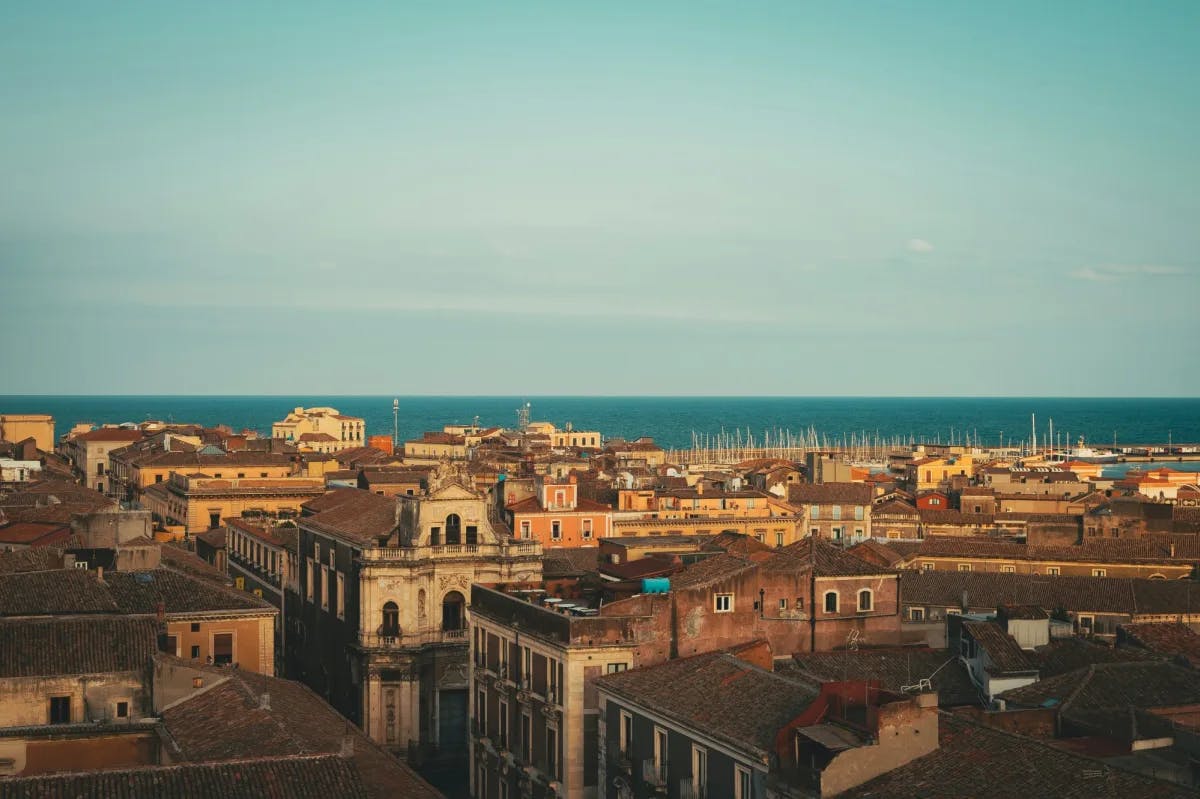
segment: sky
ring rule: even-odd
[[[0,390],[0,394],[338,394],[1200,396],[1200,2],[979,2],[381,3],[0,3]]]

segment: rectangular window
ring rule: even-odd
[[[924,621],[925,612],[923,608],[909,608],[909,617],[911,621],[918,622]]]
[[[321,595],[321,606],[326,612],[329,608],[329,571],[327,566],[322,566],[321,569],[320,591]]]
[[[552,520],[551,525],[551,538],[556,541],[561,539],[561,521],[557,520]]]
[[[1094,626],[1094,617],[1090,616],[1080,615],[1078,618],[1078,622],[1079,632],[1082,634],[1092,634]]]
[[[655,770],[660,780],[664,785],[666,781],[668,762],[668,733],[664,728],[654,727],[653,754]]]
[[[865,517],[865,509],[863,505],[855,506],[854,513],[854,519],[857,521],[863,521]]]
[[[557,738],[557,731],[552,728],[547,728],[546,733],[546,756],[547,772],[551,775],[553,779],[559,779],[559,766]]]
[[[1093,568],[1092,571],[1092,577],[1106,577],[1106,569],[1100,568]]]
[[[508,748],[508,729],[509,722],[507,702],[500,700],[498,707],[498,722],[497,743],[499,748],[504,749]]]
[[[1015,573],[1015,565],[1000,565],[1000,573]]]
[[[584,540],[591,540],[593,536],[592,518],[584,518],[582,521],[582,536]]]
[[[522,520],[520,523],[520,537],[528,539],[531,535],[531,520]]]
[[[810,527],[810,536],[816,537],[820,535],[820,527]]]
[[[314,561],[311,559],[307,559],[306,580],[306,599],[311,602],[314,598]]]
[[[782,611],[786,611],[788,607],[788,600],[785,598],[781,598],[779,601],[779,609]]]
[[[606,667],[606,673],[610,674],[622,672],[626,671],[628,667],[628,663],[609,663]]]
[[[692,750],[692,772],[693,786],[697,789],[702,792],[707,783],[707,750],[702,747],[693,745]]]
[[[631,749],[633,728],[633,721],[632,716],[629,712],[622,710],[620,714],[619,740],[620,752],[627,756],[631,753]]]
[[[775,537],[776,543],[776,547],[784,547],[784,532],[776,532]]]
[[[714,598],[714,611],[717,613],[725,613],[732,612],[733,608],[733,594],[717,594]]]
[[[345,619],[344,587],[344,576],[339,571],[336,575],[336,610],[338,618]]]
[[[192,645],[190,648],[190,657],[193,659],[199,659],[200,655],[200,645]]]
[[[478,733],[482,736],[486,736],[488,733],[487,725],[486,698],[486,690],[480,689],[477,694],[475,715]]]
[[[179,646],[178,637],[175,635],[167,635],[165,643],[165,651],[168,653],[177,657],[179,656]]]
[[[232,664],[234,654],[233,633],[218,633],[213,635],[213,662],[218,665]]]
[[[531,759],[532,745],[532,719],[530,713],[523,713],[521,724],[521,759],[527,762]]]
[[[1051,576],[1055,576],[1060,575],[1060,567],[1046,567],[1046,574]]]
[[[820,504],[815,504],[811,506],[810,518],[813,520],[818,520],[821,518],[820,511]]]
[[[69,724],[71,721],[71,696],[62,696],[49,698],[49,724]]]
[[[959,563],[957,566],[957,570],[960,572],[970,572],[972,569],[972,565],[968,563]]]
[[[922,562],[921,567],[921,571],[933,571],[935,568],[935,564],[932,562]]]
[[[120,701],[116,703],[115,714],[117,718],[128,718],[129,714],[129,703],[126,701]]]
[[[836,521],[837,520],[841,520],[842,516],[842,506],[838,505],[834,505],[832,508],[831,518]]]
[[[734,799],[754,799],[753,792],[753,784],[750,770],[740,765],[735,765]]]

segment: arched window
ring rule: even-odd
[[[1156,580],[1162,580],[1166,579],[1164,574],[1156,573],[1149,576],[1149,579]]]
[[[446,517],[446,521],[445,525],[446,529],[445,541],[447,545],[458,545],[462,543],[461,536],[461,518],[456,514],[451,514]]]
[[[465,622],[465,616],[464,612],[465,602],[464,596],[459,591],[451,591],[443,598],[442,621],[442,631],[449,631],[463,630]]]
[[[868,611],[872,609],[873,595],[872,591],[869,589],[863,589],[858,592],[858,611]]]
[[[826,613],[837,613],[839,601],[838,593],[835,591],[827,591],[824,595],[824,607]]]
[[[400,637],[399,611],[397,603],[389,601],[383,605],[382,614],[383,623],[380,629],[380,636],[386,639],[394,639]]]

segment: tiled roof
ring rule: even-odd
[[[876,565],[860,558],[823,538],[810,536],[779,550],[776,556],[767,562],[767,569],[788,568],[788,560],[811,565],[818,576],[863,576],[890,575],[896,573],[888,568]]]
[[[942,713],[939,718],[939,749],[839,795],[843,799],[1028,799],[1032,797],[1053,797],[1065,799],[1170,799],[1192,796],[1191,792],[1168,783],[1117,769],[1102,762],[1060,750],[1040,741],[978,724],[957,715]]]
[[[649,555],[646,557],[615,564],[604,564],[599,567],[601,572],[606,576],[623,580],[629,580],[664,575],[678,570],[683,567],[669,556],[655,555]]]
[[[1029,560],[1110,563],[1179,563],[1194,560],[1198,553],[1180,543],[1149,537],[1129,539],[1106,539],[1090,540],[1081,545],[1063,546],[1029,546],[1023,543],[984,536],[928,536],[912,549],[907,557],[954,557],[1011,560]],[[1174,556],[1171,547],[1174,542]]]
[[[817,697],[819,689],[811,684],[766,671],[726,653],[709,653],[601,677],[596,684],[620,698],[662,715],[680,724],[759,756],[773,751],[775,738],[783,727],[802,713]]]
[[[396,499],[357,489],[342,489],[332,493],[339,494],[338,501],[329,509],[300,519],[301,526],[332,533],[373,546],[380,539],[388,536],[396,527]]]
[[[1200,680],[1194,670],[1170,663],[1158,661],[1129,661],[1097,664],[1005,692],[999,696],[1012,704],[1032,707],[1053,705],[1082,710],[1105,708],[1147,708],[1200,703]]]
[[[345,741],[352,742],[353,756],[344,760],[353,765],[366,790],[366,795],[378,799],[389,797],[434,799],[440,795],[404,764],[378,746],[307,687],[298,682],[237,670],[219,672],[228,679],[165,708],[161,713],[165,727],[180,751],[175,756],[190,762],[216,761],[250,757],[272,759],[298,755],[338,754]]]
[[[115,572],[106,574],[104,578],[114,599],[122,612],[132,614],[155,614],[161,601],[167,614],[182,614],[212,611],[272,611],[273,606],[254,595],[186,575],[166,568],[139,572]]]
[[[821,484],[805,483],[793,484],[789,486],[788,501],[793,504],[826,504],[869,505],[874,495],[873,486],[864,483],[830,482]]]
[[[923,679],[930,679],[932,687],[939,694],[939,703],[942,707],[980,704],[980,695],[955,652],[922,648],[905,648],[880,650],[866,649],[856,651],[797,653],[785,664],[777,661],[776,670],[788,676],[796,676],[808,679],[817,683],[848,680],[879,680],[884,689],[898,693],[917,684]]]
[[[1162,659],[1155,654],[1131,647],[1114,647],[1092,642],[1082,638],[1070,637],[1071,638],[1054,639],[1048,644],[1035,649],[1032,655],[1038,666],[1039,676],[1043,680],[1093,665],[1103,663],[1154,660]]]
[[[877,562],[891,567],[895,567],[904,560],[904,557],[889,544],[871,540],[866,540],[850,548],[847,552],[870,562]]]
[[[545,549],[544,554],[542,572],[545,579],[557,577],[580,576],[597,571],[599,555],[599,548],[594,547],[580,547]]]
[[[179,542],[170,542],[161,546],[160,550],[162,561],[173,569],[188,575],[222,585],[231,585],[230,576],[194,553],[185,549]]]
[[[755,553],[772,552],[773,548],[751,536],[730,531],[725,531],[715,536],[704,544],[701,548],[702,551],[726,552],[744,557],[748,557]]]
[[[914,519],[921,517],[918,509],[909,503],[897,499],[893,499],[888,501],[874,506],[872,512],[873,516],[899,516]]]
[[[709,585],[727,580],[748,570],[755,568],[756,564],[737,556],[728,554],[718,554],[695,562],[672,576],[671,581],[672,588],[687,589]]]
[[[120,609],[106,586],[97,581],[96,575],[84,569],[71,569],[10,574],[0,576],[0,616],[27,616],[93,613],[118,613]]]
[[[72,531],[69,525],[60,523],[32,522],[16,522],[16,523],[0,526],[0,544],[35,546],[51,543],[55,543],[70,536]]]
[[[47,775],[0,780],[0,799],[76,799],[82,796],[108,799],[195,799],[199,797],[220,797],[224,799],[327,799],[331,798],[366,799],[370,796],[351,760],[332,755],[323,755],[137,768]]]
[[[1139,623],[1123,625],[1119,630],[1124,638],[1147,650],[1166,656],[1179,658],[1194,668],[1200,668],[1200,636],[1190,627],[1180,623]]]
[[[167,614],[192,613],[210,611],[242,611],[273,612],[273,606],[255,596],[166,568],[137,572],[112,572],[105,574],[103,583],[91,571],[71,568],[47,571],[0,575],[0,616],[24,616],[111,613],[154,615],[161,601]]]
[[[992,609],[1009,604],[1035,604],[1047,610],[1059,609],[1133,615],[1183,613],[1191,612],[1200,607],[1200,586],[1189,580],[1163,580],[1031,575],[990,572],[906,571],[899,573],[902,602],[907,605],[954,608],[959,606],[963,593],[967,593],[969,607],[975,609]]]
[[[94,442],[131,442],[138,441],[146,435],[141,431],[121,428],[100,428],[77,435],[69,440],[73,441]]]
[[[985,651],[992,664],[987,668],[990,674],[1004,674],[1036,671],[1036,665],[1028,655],[1020,648],[1015,639],[996,623],[987,621],[967,621],[962,625],[979,647]]]
[[[48,618],[0,620],[0,678],[86,674],[138,671],[144,669],[157,647],[157,624],[153,619],[139,618],[102,617],[98,618]]]
[[[18,573],[61,569],[63,561],[63,551],[54,547],[38,547],[6,552],[0,552],[0,575]]]

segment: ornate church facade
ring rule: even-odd
[[[485,496],[471,489],[469,478],[447,466],[440,470],[426,495],[385,497],[351,489],[329,495],[310,505],[319,510],[300,519],[299,619],[289,651],[294,653],[294,675],[316,690],[380,744],[418,764],[431,758],[466,763],[468,691],[467,603],[472,583],[535,581],[541,578],[541,545],[534,541],[515,541]]]

